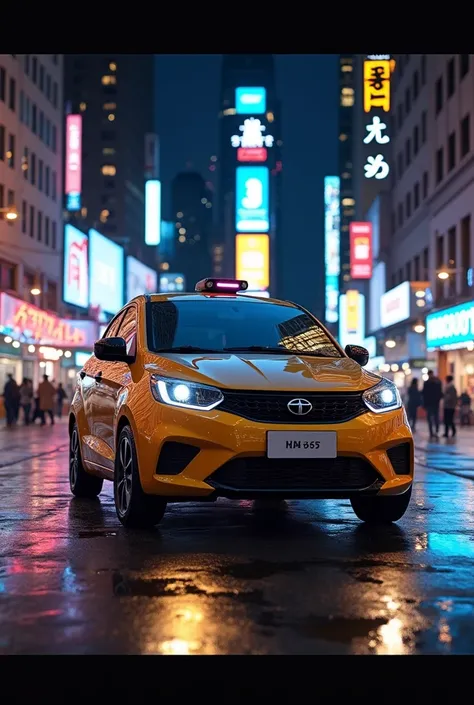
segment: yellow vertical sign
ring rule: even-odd
[[[367,114],[373,109],[379,109],[385,112],[390,112],[390,90],[391,64],[390,60],[366,60],[364,63],[364,110]]]
[[[348,290],[346,293],[346,326],[348,334],[357,334],[360,320],[360,295],[358,290]]]
[[[236,279],[248,281],[249,286],[249,290],[263,290],[268,288],[269,284],[269,238],[268,234],[236,234]]]

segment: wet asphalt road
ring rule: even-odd
[[[153,532],[126,532],[116,519],[110,483],[105,483],[99,501],[84,501],[71,498],[68,483],[66,424],[53,427],[0,430],[0,654],[474,654],[474,427],[461,434],[457,444],[428,445],[423,438],[419,441],[417,475],[411,507],[400,524],[372,530],[357,521],[347,501],[294,501],[276,510],[263,510],[251,502],[171,505],[161,526]]]

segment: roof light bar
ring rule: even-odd
[[[224,279],[207,278],[198,282],[195,287],[195,291],[200,291],[212,293],[220,292],[221,293],[229,292],[236,293],[239,291],[244,291],[248,289],[248,282],[244,280]]]

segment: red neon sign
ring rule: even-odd
[[[265,162],[267,159],[267,149],[263,147],[264,148],[241,148],[243,147],[237,149],[237,160],[240,162]]]

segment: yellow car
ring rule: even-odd
[[[296,499],[347,498],[360,520],[374,523],[398,521],[404,514],[410,502],[414,464],[413,439],[398,390],[392,382],[363,369],[369,358],[366,350],[355,345],[342,348],[310,313],[292,302],[243,295],[248,283],[234,280],[203,279],[192,293],[155,294],[135,297],[113,319],[78,377],[69,417],[71,491],[78,497],[96,497],[101,491],[104,478],[113,481],[117,516],[125,527],[155,526],[162,519],[168,502],[212,500],[220,497],[254,499]]]

